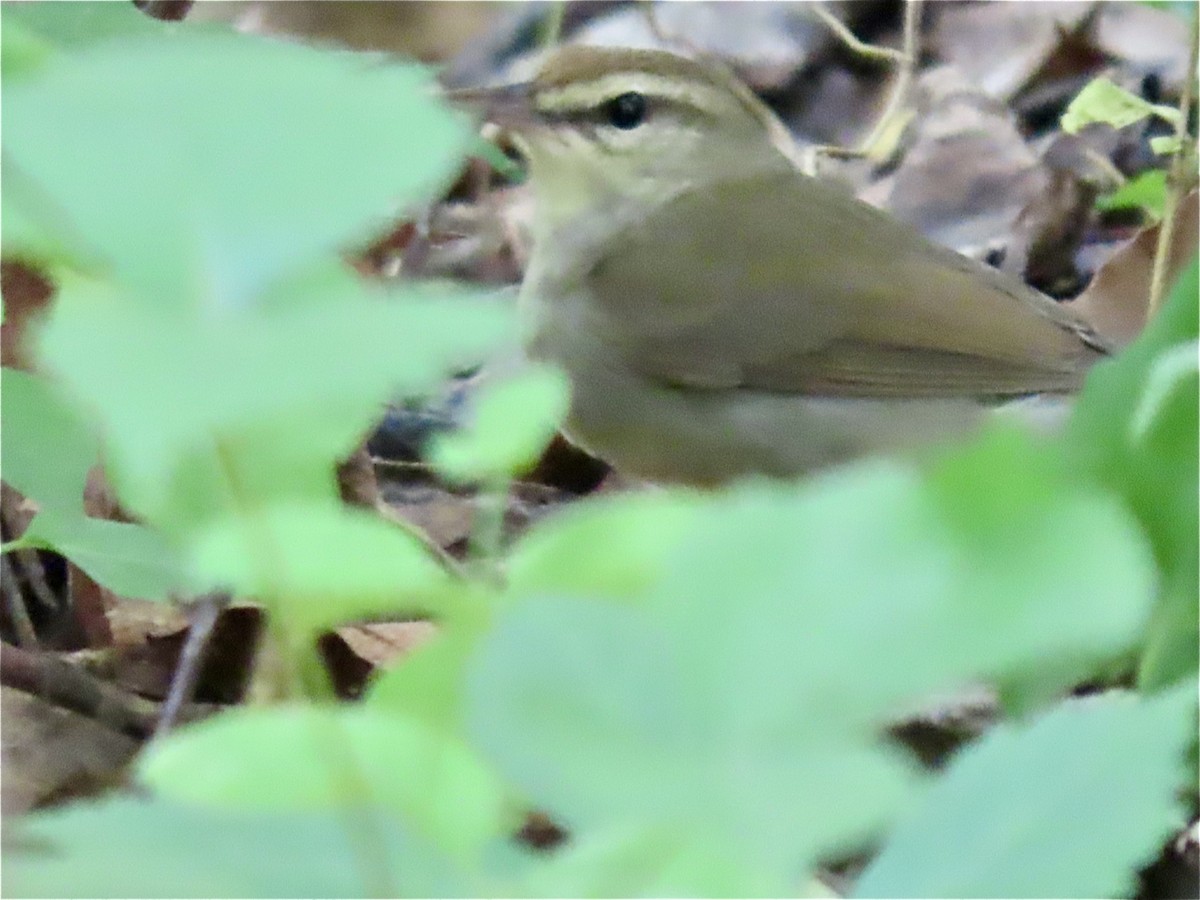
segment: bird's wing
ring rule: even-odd
[[[634,369],[663,382],[694,387],[742,387],[835,396],[913,397],[1006,395],[1076,389],[1090,363],[1107,351],[1106,345],[1082,320],[1022,283],[929,241],[912,228],[851,197],[837,186],[790,171],[761,174],[673,198],[633,228],[594,267],[587,282],[605,339]]]

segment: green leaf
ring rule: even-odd
[[[1178,345],[1161,353],[1148,373],[1143,395],[1134,411],[1130,425],[1134,441],[1144,438],[1148,432],[1168,410],[1169,401],[1177,391],[1186,390],[1194,379],[1200,376],[1200,341],[1195,340]]]
[[[191,806],[160,798],[147,800],[119,796],[96,803],[75,804],[5,821],[5,895],[10,897],[185,898],[253,897],[494,896],[496,891],[415,836],[397,817],[372,809],[277,813]]]
[[[532,467],[554,435],[566,414],[570,393],[569,381],[559,369],[543,365],[531,365],[512,377],[485,385],[474,400],[475,406],[472,422],[456,433],[435,436],[429,455],[434,466],[449,479],[459,482],[494,482],[520,473]]]
[[[10,21],[6,11],[3,15],[3,27],[0,31],[0,76],[7,80],[24,77],[38,70],[52,54],[52,46],[29,29],[18,23]]]
[[[671,831],[651,828],[631,828],[607,831],[580,840],[576,839],[529,871],[519,887],[521,896],[553,898],[564,897],[784,897],[796,895],[787,881],[776,881],[732,862],[721,847],[686,841]]]
[[[705,507],[700,495],[684,490],[663,491],[595,497],[571,505],[534,524],[518,539],[505,564],[507,593],[514,597],[546,593],[636,597],[661,576],[667,559]]]
[[[1152,169],[1143,172],[1128,181],[1113,193],[1099,198],[1096,203],[1097,208],[1103,210],[1121,209],[1141,207],[1160,219],[1164,213],[1166,194],[1166,171],[1158,169]]]
[[[303,262],[368,238],[411,203],[429,194],[451,174],[470,137],[466,122],[435,100],[433,80],[420,66],[391,64],[379,58],[254,36],[185,29],[116,39],[74,49],[36,76],[6,85],[3,119],[6,152],[36,183],[51,191],[64,214],[109,260],[118,279],[155,308],[202,303],[221,310],[245,305],[268,284]]]
[[[5,259],[21,260],[37,268],[52,269],[60,267],[90,272],[101,272],[104,267],[104,256],[81,234],[50,193],[26,173],[22,167],[11,158],[6,148],[3,152],[3,166],[5,189],[0,200],[2,207],[0,226]]]
[[[1184,753],[1195,734],[1195,687],[1148,700],[1132,695],[1108,695],[1069,702],[1026,726],[1001,725],[955,757],[948,770],[890,836],[882,851],[861,876],[854,893],[858,897],[1091,897],[1133,895],[1136,869],[1152,860],[1165,838],[1186,820],[1176,793],[1184,782]]]
[[[140,36],[150,39],[162,39],[180,26],[163,22],[143,13],[132,4],[104,2],[104,0],[84,0],[67,5],[50,3],[6,3],[0,10],[0,18],[5,32],[12,28],[30,36],[36,36],[46,47],[61,50],[79,49],[117,38]]]
[[[324,504],[276,504],[259,513],[219,520],[197,534],[189,549],[191,571],[197,585],[230,590],[237,595],[261,598],[275,614],[286,616],[289,629],[305,640],[335,625],[375,615],[436,615],[442,612],[456,584],[420,540],[383,519],[332,503]]]
[[[59,388],[44,378],[5,367],[0,372],[0,392],[3,396],[3,430],[4,440],[3,477],[12,487],[43,506],[82,512],[84,487],[89,469],[99,461],[99,447],[95,436],[81,414],[62,395]]]
[[[522,166],[504,153],[496,143],[477,136],[469,149],[470,153],[486,161],[503,177],[519,182],[524,180],[524,170]]]
[[[1153,590],[1153,567],[1140,533],[1119,506],[1103,493],[1079,486],[1018,435],[1001,431],[922,476],[896,465],[861,466],[801,486],[745,485],[722,496],[685,532],[658,578],[635,607],[558,596],[524,601],[502,612],[468,671],[468,727],[478,743],[531,798],[582,837],[598,828],[660,825],[687,843],[717,841],[737,863],[771,878],[793,877],[821,855],[852,849],[883,826],[909,796],[913,774],[904,761],[876,741],[877,728],[900,711],[964,682],[1026,670],[1055,658],[1063,676],[1083,677],[1099,662],[1131,646],[1144,627]]]
[[[396,714],[414,717],[432,727],[453,735],[461,735],[463,728],[465,689],[465,674],[468,665],[482,638],[486,621],[482,615],[478,623],[453,622],[432,638],[407,654],[396,664],[389,667],[374,678],[363,701],[366,706]]]
[[[508,832],[518,821],[507,791],[488,767],[467,746],[415,720],[362,707],[330,708],[282,706],[269,709],[239,709],[178,731],[150,746],[137,765],[140,778],[167,798],[233,810],[296,812],[376,806],[402,816],[420,832],[460,859],[477,855],[489,841]]]
[[[1198,333],[1200,282],[1195,261],[1177,282],[1160,313],[1150,322],[1140,337],[1117,357],[1093,368],[1075,409],[1066,434],[1066,453],[1080,472],[1104,484],[1129,506],[1151,539],[1162,575],[1159,606],[1151,626],[1139,673],[1139,684],[1152,690],[1194,673],[1198,665],[1197,632],[1200,625],[1195,599],[1200,588],[1200,569],[1195,548],[1200,540],[1200,480],[1197,473],[1200,391],[1194,378],[1187,378],[1156,400],[1151,392],[1153,417],[1148,431],[1134,428],[1157,370],[1161,373],[1162,358],[1179,359],[1180,347],[1193,345]]]
[[[1099,77],[1089,82],[1071,102],[1061,118],[1061,128],[1069,133],[1076,133],[1085,126],[1094,123],[1104,123],[1120,129],[1150,116],[1156,116],[1172,123],[1178,122],[1180,114],[1177,109],[1167,106],[1153,104],[1120,87],[1107,78]]]
[[[99,584],[122,597],[163,601],[183,585],[183,571],[178,552],[159,534],[141,525],[90,518],[79,513],[45,509],[33,519],[19,541],[20,545],[54,550],[74,562]]]
[[[1176,135],[1161,135],[1151,137],[1149,143],[1152,151],[1159,155],[1165,155],[1177,153],[1182,149],[1182,141],[1180,137]]]
[[[290,306],[273,299],[261,309],[233,309],[202,316],[167,306],[154,310],[132,306],[121,292],[67,278],[39,343],[40,358],[104,424],[114,485],[127,508],[168,532],[182,533],[216,516],[229,514],[230,478],[236,480],[242,506],[276,498],[322,500],[333,496],[333,465],[353,450],[394,391],[430,388],[454,365],[476,360],[512,325],[512,312],[494,302],[414,294],[386,300],[350,274],[320,270],[315,277],[323,289],[312,297],[302,285],[292,285]]]

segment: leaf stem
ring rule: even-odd
[[[554,0],[542,25],[541,42],[544,48],[552,48],[560,42],[567,5],[566,0]]]
[[[1184,194],[1189,189],[1187,169],[1195,158],[1194,145],[1188,132],[1188,123],[1197,75],[1197,48],[1200,43],[1200,14],[1193,10],[1189,42],[1189,55],[1179,105],[1180,114],[1175,127],[1176,148],[1170,168],[1162,218],[1153,263],[1147,321],[1153,318],[1162,304],[1167,288],[1166,280],[1178,209]]]
[[[482,486],[476,497],[474,515],[469,541],[470,555],[475,570],[489,583],[498,584],[500,579],[499,561],[503,539],[503,527],[511,481],[506,478]]]
[[[922,0],[906,0],[904,7],[904,22],[903,51],[899,56],[894,85],[884,110],[869,134],[861,143],[859,149],[866,156],[874,158],[879,149],[880,144],[894,125],[909,97],[920,55],[920,29]]]

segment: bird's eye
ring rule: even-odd
[[[610,124],[620,129],[625,130],[633,129],[642,123],[645,117],[647,104],[644,96],[637,92],[627,92],[619,95],[607,102],[605,110]]]

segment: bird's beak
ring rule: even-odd
[[[444,93],[445,100],[455,105],[470,108],[481,114],[484,120],[496,124],[502,128],[519,132],[529,128],[537,123],[538,118],[533,99],[532,83],[519,83],[494,87],[480,87],[449,90]]]

